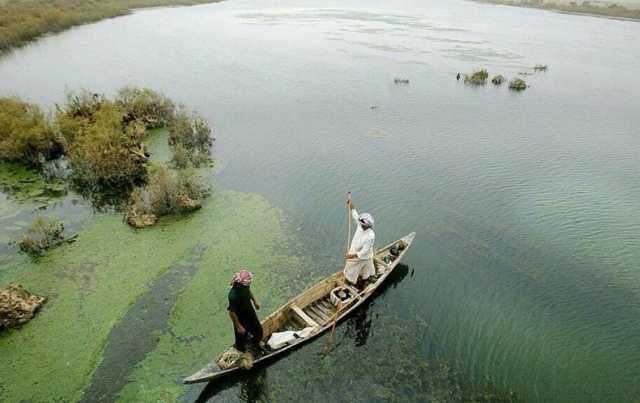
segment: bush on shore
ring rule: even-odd
[[[51,125],[44,114],[37,105],[28,103],[16,98],[0,98],[0,159],[7,161],[17,162],[36,167],[46,160],[58,157],[63,153],[63,141]]]
[[[179,167],[185,167],[189,165],[198,167],[210,161],[210,153],[214,140],[212,136],[212,132],[207,122],[199,115],[195,113],[189,113],[184,107],[177,110],[169,123],[169,144],[172,148],[174,152],[174,156],[173,163]]]
[[[17,244],[21,251],[31,256],[39,256],[47,249],[60,243],[64,240],[64,225],[60,220],[43,217],[38,217],[32,223],[18,241]]]
[[[127,222],[134,227],[141,228],[155,224],[159,217],[166,215],[191,211],[200,208],[202,199],[209,195],[209,189],[193,169],[188,169],[172,171],[163,166],[152,166],[146,186],[135,188],[131,195],[130,204],[127,214]]]

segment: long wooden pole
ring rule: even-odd
[[[323,348],[323,353],[327,353],[331,348],[334,342],[335,336],[335,332],[336,324],[339,314],[343,311],[345,307],[350,305],[349,303],[338,310],[332,317],[330,321],[333,321],[332,328],[329,336]],[[346,254],[348,254],[350,249],[351,235],[351,204],[352,203],[347,203],[348,229],[348,233],[346,249]],[[351,192],[347,192],[347,198],[348,202],[352,201],[351,200]],[[357,295],[357,299],[361,297],[362,293]]]
[[[348,253],[350,248],[351,236],[351,207],[349,202],[347,205],[348,230],[348,234],[346,248],[346,253]],[[351,192],[347,192],[347,199],[350,203],[351,199]]]

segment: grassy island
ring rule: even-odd
[[[127,87],[120,90],[114,99],[86,91],[69,93],[65,104],[56,106],[56,112],[47,117],[38,106],[16,98],[0,98],[0,160],[17,163],[43,170],[53,162],[65,168],[63,180],[70,182],[80,194],[87,196],[97,205],[121,206],[128,204],[128,223],[138,228],[155,224],[158,217],[175,213],[192,211],[201,207],[201,200],[208,195],[208,188],[194,170],[210,163],[210,154],[214,141],[210,127],[204,118],[182,106],[177,107],[168,97],[149,89]],[[173,152],[171,168],[152,162],[144,143],[149,129],[165,128],[169,131],[168,146]]]
[[[177,5],[191,5],[216,2],[220,0],[0,0],[0,54],[14,47],[21,46],[45,34],[59,32],[74,26],[99,20],[128,14],[136,8]]]

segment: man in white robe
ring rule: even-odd
[[[349,251],[346,255],[346,264],[344,270],[344,275],[348,282],[355,285],[359,279],[365,280],[375,274],[375,268],[373,260],[374,254],[374,250],[375,234],[373,229],[374,223],[373,217],[369,213],[358,214],[350,199],[348,203],[353,219],[357,224],[357,228],[351,242]]]

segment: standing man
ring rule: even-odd
[[[344,270],[344,275],[348,282],[355,285],[359,279],[366,280],[371,276],[375,274],[375,267],[373,263],[375,235],[373,228],[374,224],[374,219],[369,213],[358,214],[350,198],[347,203],[353,218],[357,224],[357,228],[354,235],[348,252],[346,255],[346,264]]]
[[[229,315],[233,323],[235,338],[235,348],[239,351],[245,352],[250,345],[259,346],[263,336],[263,330],[256,312],[260,307],[259,303],[250,290],[250,286],[253,276],[251,272],[243,269],[234,275],[231,282],[231,288],[228,295],[229,306],[228,307]]]

